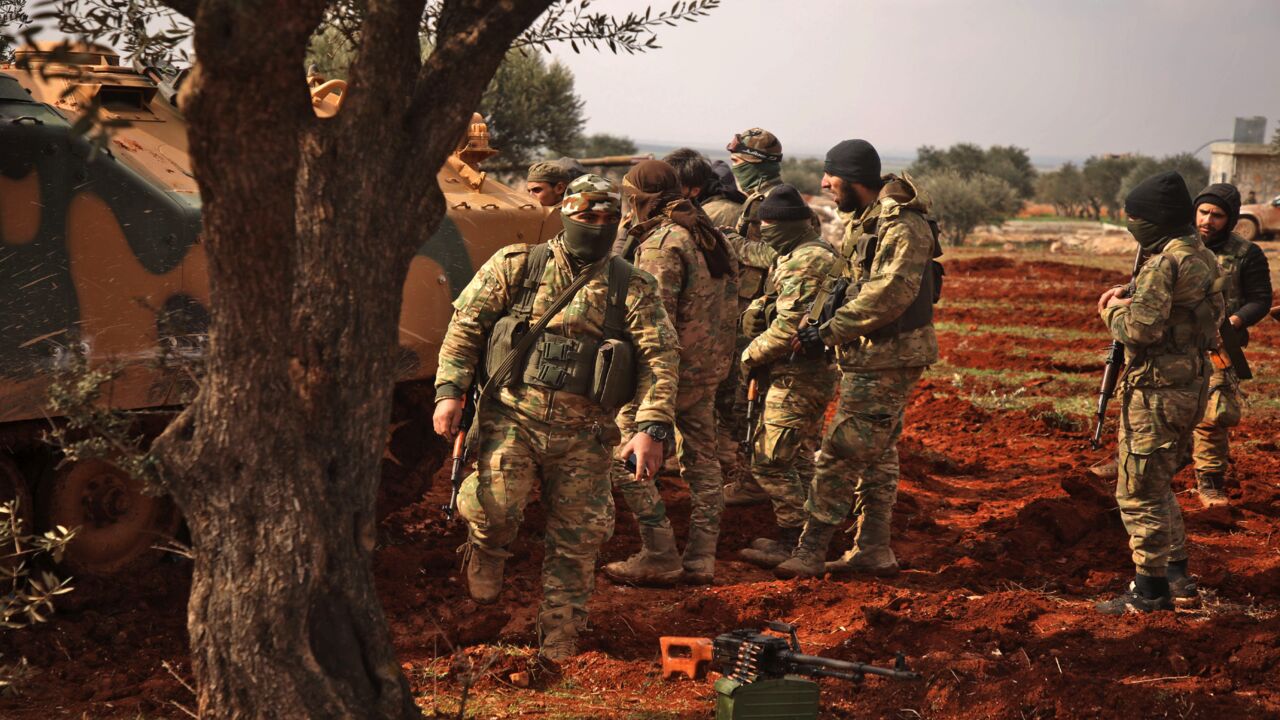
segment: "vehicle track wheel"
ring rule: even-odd
[[[16,515],[20,523],[22,533],[29,534],[33,533],[32,521],[34,516],[31,499],[26,480],[16,464],[7,456],[0,454],[0,505],[17,499]],[[0,564],[10,568],[17,562],[17,558],[4,557],[8,552],[12,552],[12,545],[0,550]],[[9,517],[0,515],[0,523],[8,523]]]
[[[141,494],[143,483],[109,462],[101,459],[90,459],[65,464],[41,485],[39,491],[41,528],[50,528],[57,525],[76,529],[76,536],[69,545],[62,562],[75,573],[99,576],[110,575],[154,562],[163,552],[152,548],[173,536],[179,526],[179,515],[169,497],[153,497]]]
[[[1245,240],[1253,242],[1258,239],[1259,233],[1259,227],[1256,221],[1250,218],[1240,218],[1233,231]]]

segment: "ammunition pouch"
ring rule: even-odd
[[[525,365],[521,380],[528,385],[586,396],[590,388],[595,360],[595,347],[586,347],[587,343],[547,332],[534,344]]]
[[[636,372],[633,346],[625,340],[606,339],[597,348],[593,363],[593,370],[590,388],[590,397],[607,411],[612,412],[631,401],[636,391]]]
[[[512,387],[518,380],[515,373],[508,373],[506,377],[500,380],[495,378],[500,365],[512,349],[529,330],[530,324],[527,316],[506,315],[496,321],[491,331],[486,350],[485,361],[485,376],[499,383],[496,387]],[[523,363],[517,358],[516,367],[520,367]]]
[[[738,281],[738,296],[740,300],[747,301],[753,300],[763,294],[767,271],[763,269],[743,264],[740,267]]]

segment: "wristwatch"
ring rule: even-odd
[[[671,431],[670,427],[662,423],[650,423],[640,429],[640,431],[645,433],[655,440],[664,443],[671,438]]]

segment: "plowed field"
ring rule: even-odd
[[[1179,493],[1191,545],[1191,567],[1206,591],[1200,608],[1149,616],[1101,617],[1091,607],[1124,587],[1131,573],[1125,536],[1108,484],[1086,470],[1109,453],[1089,450],[1089,419],[1107,338],[1093,308],[1100,290],[1124,279],[1127,258],[1076,259],[1074,264],[1030,254],[983,255],[948,253],[946,285],[938,316],[943,361],[930,370],[908,408],[894,546],[905,571],[892,578],[785,582],[736,559],[736,552],[773,525],[767,506],[727,509],[715,586],[653,590],[616,586],[600,576],[582,655],[564,665],[562,677],[533,676],[533,690],[512,684],[511,674],[529,669],[539,588],[541,511],[532,503],[498,605],[479,608],[467,598],[459,567],[463,530],[438,514],[447,491],[441,478],[425,500],[387,519],[377,560],[379,584],[401,661],[428,716],[453,717],[459,703],[458,660],[464,655],[483,673],[470,694],[469,718],[710,718],[714,703],[710,681],[660,680],[656,661],[659,635],[707,636],[776,619],[797,623],[806,653],[888,665],[899,650],[925,678],[914,683],[868,679],[860,688],[823,680],[824,717],[893,718],[1263,718],[1280,716],[1280,460],[1277,450],[1280,324],[1268,319],[1255,330],[1249,353],[1258,380],[1246,385],[1253,402],[1235,433],[1229,509],[1203,510],[1193,492]],[[22,695],[0,698],[0,717],[182,717],[194,698],[176,677],[187,677],[184,601],[188,569],[176,561],[143,578],[113,586],[86,583],[48,626],[0,636],[1,663],[25,656],[33,666]],[[625,558],[638,544],[634,519],[623,511],[601,562]],[[687,491],[665,476],[662,489],[680,536],[689,511]],[[838,535],[832,556],[848,547],[849,535]],[[1191,487],[1188,469],[1175,480],[1177,490]]]

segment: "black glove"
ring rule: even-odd
[[[809,323],[802,326],[791,340],[793,352],[809,357],[821,354],[825,349],[825,345],[820,336],[818,325]]]

